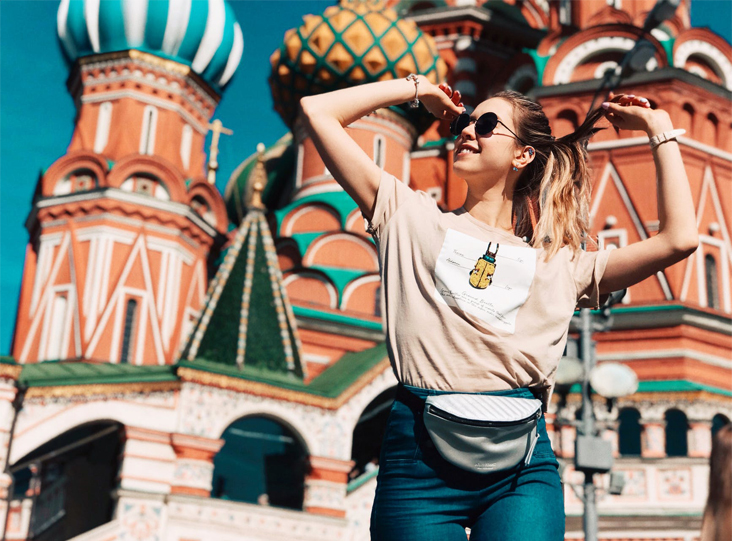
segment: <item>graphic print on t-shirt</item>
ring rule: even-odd
[[[487,242],[452,229],[448,229],[435,267],[436,297],[447,305],[458,308],[506,332],[514,333],[516,316],[519,308],[524,304],[528,297],[530,287],[536,271],[536,251],[531,248],[503,244],[496,250],[499,239],[493,240],[489,249]],[[489,251],[493,254],[489,257],[494,259],[489,285],[482,289],[473,287],[470,282],[471,273],[476,267],[476,263]]]

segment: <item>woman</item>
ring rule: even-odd
[[[544,412],[551,395],[553,376],[566,341],[569,321],[576,306],[597,306],[600,295],[628,287],[685,258],[695,250],[698,243],[692,199],[678,145],[673,139],[652,150],[658,171],[659,233],[650,239],[612,251],[586,252],[580,249],[586,239],[591,180],[583,144],[596,130],[591,126],[604,115],[616,128],[641,130],[653,136],[672,129],[668,113],[651,109],[646,98],[620,95],[594,112],[575,133],[555,141],[541,107],[514,92],[504,92],[479,104],[469,117],[463,115],[459,92],[432,84],[423,76],[368,84],[301,99],[302,118],[328,170],[359,206],[379,247],[387,343],[393,370],[400,383],[384,436],[371,523],[372,540],[464,541],[466,527],[471,528],[471,540],[562,540],[564,532],[563,491],[542,414],[538,427],[539,438],[528,465],[484,474],[471,473],[445,460],[435,448],[422,421],[425,398],[446,393],[476,393],[542,399]],[[344,127],[374,110],[416,99],[438,118],[451,121],[455,133],[454,172],[467,182],[468,192],[463,208],[443,213],[426,193],[416,192],[380,169],[345,132]]]
[[[708,499],[704,510],[700,541],[717,541],[732,540],[732,424],[728,423],[718,430],[713,440],[710,461],[709,490]]]

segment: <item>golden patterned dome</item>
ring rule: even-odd
[[[276,109],[288,126],[292,126],[300,97],[306,96],[364,83],[405,77],[411,73],[423,74],[435,83],[444,80],[447,69],[443,60],[439,57],[435,43],[431,36],[423,33],[414,22],[400,19],[394,9],[386,9],[384,0],[342,0],[338,5],[327,8],[322,15],[305,15],[302,27],[287,31],[283,43],[270,57],[272,72],[269,79]]]

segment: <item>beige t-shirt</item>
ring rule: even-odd
[[[573,253],[568,247],[563,248],[547,263],[542,249],[533,248],[511,233],[484,224],[462,209],[444,213],[427,193],[413,190],[388,173],[383,173],[377,195],[374,214],[370,227],[379,249],[382,283],[381,303],[389,355],[395,375],[400,382],[422,388],[469,392],[488,391],[530,386],[548,405],[554,382],[554,375],[566,343],[569,323],[576,306],[597,307],[599,295],[598,285],[606,267],[609,251]]]

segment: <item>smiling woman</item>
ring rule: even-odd
[[[379,249],[389,357],[399,385],[385,433],[371,521],[371,536],[375,541],[465,539],[464,527],[471,527],[471,539],[558,541],[564,537],[563,492],[543,416],[516,419],[516,411],[547,411],[557,365],[567,339],[569,322],[576,307],[598,307],[601,295],[634,284],[691,254],[698,243],[692,198],[668,113],[652,109],[647,98],[619,95],[592,112],[576,131],[555,139],[542,107],[516,92],[504,91],[477,105],[469,116],[462,107],[460,92],[412,74],[408,78],[378,82],[301,99],[302,120],[328,170],[358,204]],[[659,232],[654,238],[610,251],[583,252],[582,245],[590,243],[588,222],[591,180],[586,143],[598,129],[595,125],[603,116],[619,129],[643,130],[650,136],[660,182]],[[455,141],[453,171],[468,184],[464,206],[444,213],[427,193],[413,190],[374,163],[344,128],[372,111],[405,102],[421,103],[436,117],[450,121]],[[470,406],[451,410],[448,430],[424,422],[436,415],[432,408],[445,401],[444,393],[449,401],[468,399]],[[507,453],[508,445],[489,446],[492,436],[504,442],[528,441],[522,454]]]

